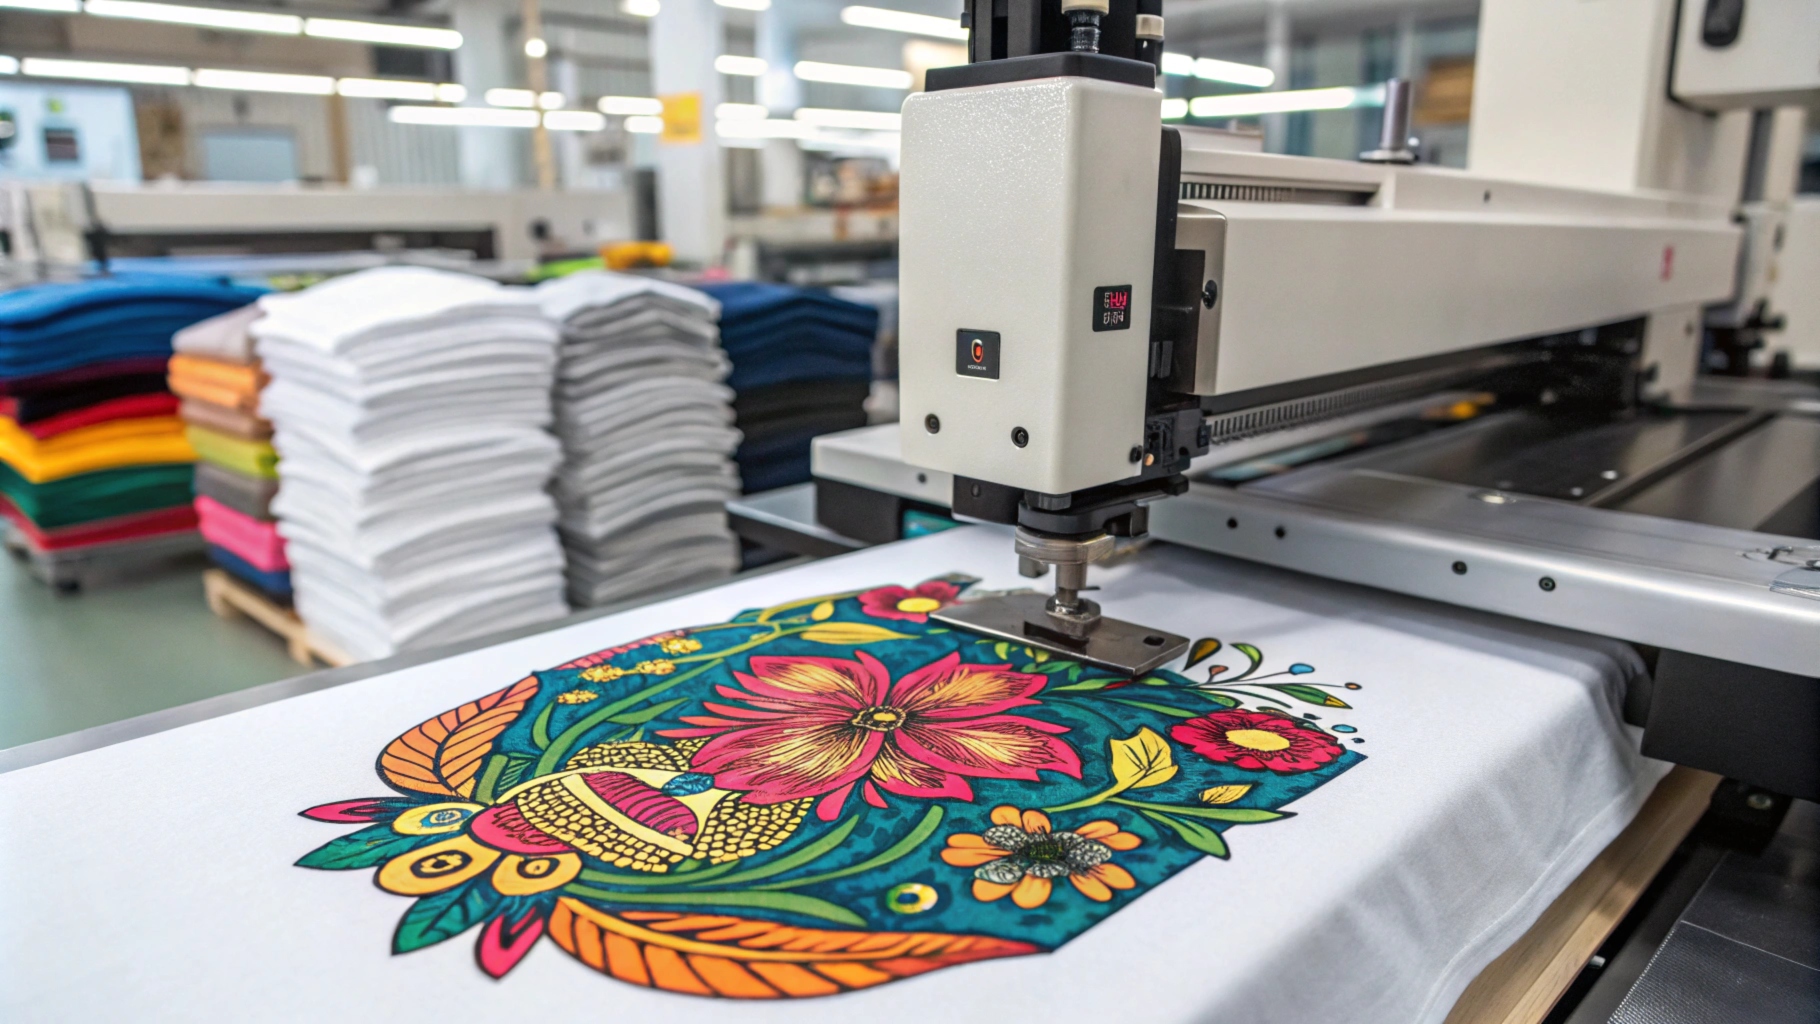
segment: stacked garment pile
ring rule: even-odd
[[[558,329],[543,316],[532,290],[504,287],[480,278],[424,268],[389,267],[348,275],[294,294],[269,296],[260,303],[265,316],[251,327],[269,382],[259,408],[272,425],[281,483],[270,506],[286,544],[296,608],[311,631],[352,657],[368,659],[552,619],[565,614],[562,552],[555,533],[556,507],[546,488],[561,452],[548,428]]]
[[[169,386],[181,399],[180,414],[186,425],[186,434],[199,456],[194,479],[196,515],[212,562],[277,601],[288,604],[292,595],[289,566],[270,505],[277,489],[277,454],[271,443],[272,426],[258,414],[259,398],[266,379],[254,351],[249,326],[261,316],[258,306],[248,306],[201,322],[178,332],[172,341],[176,350],[170,364]]]
[[[174,333],[185,326],[254,301],[259,291],[210,281],[162,275],[123,275],[78,282],[31,286],[0,294],[0,511],[31,550],[51,560],[163,550],[195,533],[196,519],[190,500],[193,451],[164,378]]]
[[[721,344],[734,366],[728,382],[735,392],[736,424],[745,437],[735,456],[746,492],[759,492],[810,480],[810,442],[816,435],[866,425],[866,403],[872,378],[872,351],[878,332],[878,309],[837,298],[825,292],[776,284],[741,282],[703,284],[700,288],[721,303]]]
[[[730,370],[715,328],[720,304],[698,291],[646,278],[584,270],[538,286],[544,313],[563,330],[553,410],[564,456],[555,481],[571,603],[592,607],[672,587],[724,577],[740,566],[738,543],[727,527],[724,504],[741,490],[731,457],[741,438],[733,426],[732,391],[722,383]]]

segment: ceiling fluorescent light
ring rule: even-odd
[[[866,6],[850,6],[842,9],[840,16],[843,22],[850,25],[955,40],[969,39],[969,31],[962,27],[958,20]]]
[[[1338,109],[1382,105],[1382,86],[1371,87],[1341,87],[1203,97],[1193,98],[1189,104],[1190,113],[1197,118],[1243,117],[1272,113]]]
[[[794,115],[795,119],[806,123],[823,127],[891,131],[901,131],[901,115],[897,113],[823,108],[799,108]]]
[[[1194,76],[1195,58],[1187,54],[1176,52],[1167,51],[1163,54],[1160,68],[1163,74],[1187,77]]]
[[[771,0],[713,0],[717,5],[728,8],[751,11],[764,11],[769,9],[771,5]]]
[[[452,104],[460,104],[468,97],[467,88],[457,83],[441,83],[436,86],[436,99],[441,102]]]
[[[304,32],[308,36],[394,46],[404,46],[454,50],[462,45],[462,36],[458,31],[443,28],[313,17],[305,19]]]
[[[665,125],[661,117],[649,116],[630,116],[624,122],[624,127],[627,132],[637,134],[661,134]]]
[[[295,15],[256,12],[206,7],[197,7],[129,0],[88,0],[83,6],[86,13],[94,16],[162,22],[228,30],[298,36],[302,31],[303,19]]]
[[[738,120],[724,119],[717,121],[715,130],[718,137],[730,139],[800,138],[814,132],[814,126],[802,121],[766,118],[755,120]]]
[[[18,59],[10,56],[0,55],[0,75],[14,75],[18,73],[20,68]]]
[[[192,81],[197,87],[242,91],[327,95],[335,93],[335,79],[326,76],[257,72],[216,69],[196,69]]]
[[[768,68],[767,62],[761,58],[731,55],[720,55],[715,58],[714,67],[717,72],[729,75],[751,77],[763,76]]]
[[[495,107],[522,108],[531,108],[536,105],[537,96],[532,90],[513,88],[489,88],[484,95],[485,102],[489,105]]]
[[[606,118],[602,114],[584,110],[549,110],[543,116],[543,124],[546,129],[558,131],[578,131],[591,132],[603,130],[606,125]]]
[[[442,99],[441,88],[437,83],[417,81],[353,78],[342,78],[336,84],[336,93],[345,97],[385,99],[433,102]]]
[[[899,69],[883,68],[804,61],[799,61],[792,71],[797,78],[808,81],[897,89],[908,89],[912,83],[911,73]]]
[[[650,97],[616,96],[604,96],[597,101],[597,109],[603,114],[619,116],[637,115],[648,116],[661,115],[663,107],[661,100]]]
[[[467,127],[534,128],[540,122],[536,111],[466,107],[403,106],[391,107],[387,114],[391,121],[402,124],[441,125]]]
[[[769,111],[765,106],[758,104],[723,102],[716,105],[715,114],[717,121],[762,121],[769,117]]]
[[[182,86],[190,84],[190,72],[188,68],[180,67],[41,58],[25,58],[22,62],[22,71],[27,76],[145,84]]]
[[[1178,98],[1167,98],[1162,100],[1161,107],[1161,120],[1176,120],[1186,117],[1189,111],[1189,100]]]
[[[660,0],[621,0],[620,8],[621,12],[632,16],[649,18],[655,16],[660,10]]]
[[[0,9],[17,9],[57,13],[77,13],[80,9],[80,0],[0,0]]]
[[[1268,88],[1276,82],[1276,74],[1270,68],[1208,58],[1199,58],[1194,61],[1194,77],[1204,80],[1263,88]]]
[[[525,40],[523,46],[523,51],[526,57],[533,59],[542,59],[547,57],[549,50],[548,43],[542,38],[535,37]]]

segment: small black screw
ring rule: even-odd
[[[1138,446],[1133,446],[1128,454],[1128,458],[1130,462],[1135,463],[1142,461],[1143,457],[1143,449]]]
[[[1020,427],[1015,427],[1011,434],[1011,438],[1014,444],[1020,448],[1026,447],[1029,442],[1029,435],[1027,429]]]
[[[1234,518],[1229,518],[1226,524],[1229,529],[1236,529],[1238,526],[1238,521]]]
[[[1286,529],[1281,526],[1277,526],[1274,531],[1275,536],[1280,539],[1284,538],[1286,535]]]
[[[1216,281],[1209,280],[1205,282],[1201,294],[1201,299],[1204,307],[1210,309],[1214,306],[1218,299],[1219,289]]]
[[[982,492],[981,484],[975,483],[971,485],[971,496],[977,498],[981,496]]]
[[[1556,581],[1551,577],[1544,576],[1539,581],[1539,586],[1545,592],[1551,592],[1556,589]]]
[[[926,473],[919,472],[916,477],[918,484],[927,484],[927,477]]]
[[[1465,575],[1469,569],[1466,562],[1462,561],[1456,561],[1452,563],[1452,570],[1455,575]]]
[[[941,425],[940,420],[934,413],[926,415],[924,420],[924,424],[926,431],[932,434],[940,433]]]

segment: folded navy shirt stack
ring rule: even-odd
[[[879,324],[878,309],[837,298],[823,291],[769,283],[728,282],[697,285],[721,304],[720,341],[734,367],[726,383],[735,391],[736,425],[745,437],[735,456],[746,493],[764,491],[810,480],[809,441],[820,434],[857,427],[868,422],[864,406],[872,377],[872,351]]]

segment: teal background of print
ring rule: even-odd
[[[1001,657],[994,642],[936,624],[867,616],[854,596],[837,600],[826,623],[863,623],[909,636],[855,645],[816,642],[797,635],[779,637],[708,668],[582,734],[549,770],[590,744],[634,738],[666,744],[662,730],[689,727],[681,718],[702,713],[701,701],[739,702],[714,687],[739,688],[733,671],[746,671],[750,656],[852,659],[861,649],[887,666],[893,680],[958,650],[964,662],[1050,670],[1050,682],[1032,704],[1007,713],[1067,726],[1062,737],[1082,758],[1082,779],[1044,770],[1038,782],[970,778],[974,801],[913,799],[887,794],[888,808],[873,808],[856,788],[834,821],[821,821],[812,806],[796,832],[781,847],[741,860],[729,878],[788,856],[857,816],[858,822],[843,843],[811,862],[751,883],[626,887],[642,897],[636,905],[580,897],[609,911],[664,910],[758,917],[814,927],[839,927],[828,920],[773,909],[663,902],[659,892],[760,890],[863,863],[905,838],[939,804],[940,823],[918,847],[887,864],[853,875],[787,889],[845,907],[875,930],[986,934],[1055,948],[1206,855],[1136,809],[1111,803],[1051,814],[1054,829],[1062,832],[1102,818],[1141,838],[1141,845],[1113,856],[1138,882],[1103,904],[1088,899],[1059,877],[1046,904],[1026,911],[1005,898],[987,904],[971,896],[972,869],[950,866],[939,858],[949,834],[984,832],[993,808],[1004,803],[1024,810],[1060,806],[1097,794],[1113,784],[1108,744],[1147,727],[1166,739],[1171,725],[1236,704],[1232,697],[1199,689],[1183,675],[1164,671],[1119,687],[1091,689],[1096,681],[1119,683],[1122,677],[1086,666],[1063,671],[1014,645]],[[615,701],[667,680],[662,676],[631,674],[606,682],[587,682],[577,668],[538,672],[539,692],[494,747],[509,765],[494,794],[535,777],[534,762],[544,754],[545,741]],[[1277,811],[1364,759],[1348,745],[1338,758],[1315,770],[1284,775],[1217,764],[1170,740],[1177,775],[1163,784],[1122,794],[1148,803],[1199,806],[1198,793],[1210,787],[1238,783],[1254,787],[1224,808]],[[737,647],[768,630],[755,609],[732,619],[754,627],[686,630],[704,649],[679,657],[672,678],[711,662],[687,659]],[[907,881],[931,885],[938,899],[923,913],[902,913],[887,906],[886,892]],[[1271,825],[1196,821],[1223,834],[1234,856],[1244,857],[1245,829]],[[623,669],[666,656],[653,642],[626,650],[605,662]],[[809,627],[810,604],[772,612],[772,619]],[[601,694],[587,703],[561,704],[557,696],[579,688]],[[1322,726],[1307,712],[1295,712],[1306,727]],[[589,889],[616,890],[612,884],[589,882]],[[1173,713],[1122,703],[1135,700]],[[1205,634],[1219,635],[1219,623],[1209,623]],[[588,856],[588,867],[612,869]]]

